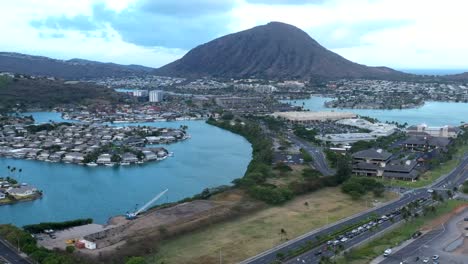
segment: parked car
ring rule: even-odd
[[[386,249],[384,252],[383,256],[385,257],[389,256],[392,252],[392,249]]]
[[[438,260],[439,259],[439,255],[433,255],[432,260]]]

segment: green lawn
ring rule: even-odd
[[[462,145],[457,151],[453,159],[444,163],[435,169],[426,172],[422,175],[419,178],[416,182],[411,182],[399,180],[378,179],[383,183],[388,186],[404,187],[409,188],[417,188],[429,185],[443,175],[447,174],[455,168],[459,163],[461,157],[463,157],[464,153],[468,152],[468,145]]]
[[[388,248],[394,247],[409,239],[411,235],[420,229],[423,225],[440,216],[448,213],[457,207],[463,204],[467,204],[467,202],[455,200],[449,200],[437,206],[437,211],[434,213],[430,213],[426,216],[422,216],[406,223],[381,237],[361,247],[352,250],[345,256],[337,259],[337,264],[361,264],[368,263],[373,259],[383,253],[384,250]]]

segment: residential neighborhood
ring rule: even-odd
[[[150,127],[146,126],[131,126],[121,127],[93,124],[63,123],[52,123],[40,125],[4,125],[0,130],[0,156],[14,158],[40,160],[39,161],[72,163],[91,166],[102,165],[110,166],[119,165],[139,164],[150,161],[162,160],[171,154],[165,148],[152,146],[159,144],[168,144],[187,139],[191,137],[185,132],[186,127],[179,129]]]

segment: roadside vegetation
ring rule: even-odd
[[[468,194],[468,181],[465,181],[463,184],[462,188],[462,192],[466,194]]]
[[[345,193],[351,196],[352,199],[356,200],[361,198],[369,192],[373,193],[375,197],[380,197],[384,194],[385,189],[384,185],[372,178],[364,177],[352,177],[344,182],[341,186],[341,190]]]
[[[315,138],[317,134],[317,131],[313,129],[307,129],[303,126],[299,125],[295,125],[293,129],[295,135],[301,138],[311,142],[318,143],[317,139]]]
[[[336,263],[341,264],[361,264],[368,263],[376,257],[382,254],[385,249],[394,247],[411,238],[414,233],[418,231],[426,224],[430,221],[450,212],[461,205],[466,204],[464,201],[453,200],[452,199],[435,206],[433,210],[424,210],[425,213],[408,219],[402,225],[365,245],[355,249],[353,249],[346,253],[340,258],[336,259]]]
[[[269,204],[280,204],[292,199],[294,196],[321,189],[320,188],[337,186],[347,180],[351,175],[351,168],[349,164],[349,160],[345,157],[341,157],[337,161],[337,171],[336,175],[328,177],[304,177],[299,181],[293,181],[286,185],[273,185],[268,179],[276,178],[279,176],[275,172],[272,164],[273,154],[273,146],[271,138],[265,135],[261,127],[255,122],[249,119],[242,120],[242,122],[234,120],[230,116],[230,120],[221,119],[217,121],[211,118],[206,123],[214,125],[243,136],[251,143],[253,148],[252,159],[243,178],[232,181],[236,187],[246,190],[248,194],[254,198],[265,202]],[[312,157],[304,150],[301,151],[305,162],[312,161]],[[316,173],[305,172],[307,176],[315,175]],[[275,126],[276,122],[270,121],[271,125]]]
[[[75,255],[65,252],[58,252],[49,250],[42,247],[37,246],[36,239],[27,232],[19,228],[12,225],[0,225],[0,236],[7,241],[12,245],[19,247],[21,251],[27,254],[32,259],[38,263],[43,264],[82,264],[87,263],[80,259]]]

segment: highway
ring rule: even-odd
[[[8,246],[7,245],[1,238],[0,241],[0,260],[5,260],[10,264],[31,264],[21,256],[13,249]]]
[[[269,264],[277,260],[277,254],[281,252],[283,254],[289,251],[298,249],[309,241],[313,242],[316,241],[316,237],[326,235],[342,229],[348,226],[365,220],[372,216],[380,216],[391,212],[421,198],[430,198],[431,194],[427,192],[429,188],[440,189],[450,189],[459,185],[468,178],[468,155],[465,155],[460,164],[450,173],[442,177],[427,188],[422,188],[411,190],[405,193],[397,200],[386,204],[380,207],[374,208],[362,213],[355,215],[319,229],[310,232],[277,246],[258,255],[241,262],[244,264],[250,263],[255,264]],[[320,256],[314,255],[317,251],[324,247],[324,244],[290,260],[285,263],[299,263],[297,259],[302,263],[318,263]],[[343,244],[346,249],[358,244],[368,236],[372,236],[372,232],[365,232],[362,237],[357,236]],[[392,225],[390,223],[379,226],[380,231]],[[301,262],[307,260],[306,262]]]
[[[313,160],[314,167],[319,171],[325,176],[330,176],[335,174],[335,171],[329,167],[324,154],[323,153],[322,149],[319,147],[314,146],[308,142],[299,138],[292,133],[288,133],[288,139],[296,145],[302,148],[306,151],[312,156]]]

